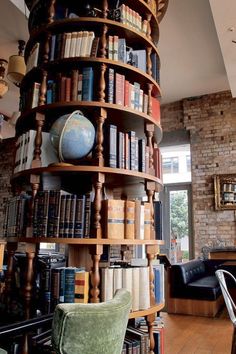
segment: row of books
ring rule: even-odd
[[[51,61],[60,59],[64,58],[83,57],[96,57],[97,55],[99,41],[99,37],[95,37],[94,31],[79,31],[77,32],[71,32],[63,33],[52,35],[50,44],[49,59]]]
[[[56,102],[85,101],[92,101],[94,98],[94,71],[93,67],[85,67],[80,71],[73,69],[70,75],[58,74],[57,78],[48,80],[47,84],[46,99],[46,103],[49,104]],[[107,74],[106,87],[107,96],[106,101],[109,103],[121,105],[148,114],[148,96],[137,82],[132,83],[125,79],[125,75],[120,74],[110,67]],[[40,91],[40,83],[34,82],[30,89],[21,94],[20,105],[20,110],[22,111],[36,107],[39,103]],[[151,97],[152,116],[159,125],[160,122],[160,103],[156,97]]]
[[[15,237],[21,234],[23,234],[26,226],[27,218],[27,214],[29,205],[29,201],[31,197],[30,195],[23,191],[20,195],[16,196],[13,197],[8,200],[6,204],[4,218],[3,227],[3,231],[4,237]]]
[[[89,272],[84,269],[83,267],[79,268],[73,267],[58,267],[54,268],[46,267],[40,271],[38,282],[39,281],[38,285],[40,290],[39,297],[40,302],[42,311],[46,313],[52,312],[57,304],[62,303],[88,303],[89,295]]]
[[[150,240],[151,236],[152,225],[151,218],[151,204],[147,202],[142,202],[138,200],[134,201],[130,200],[107,199],[102,201],[104,219],[103,220],[104,237],[111,239],[143,239]]]
[[[147,20],[143,20],[141,15],[139,15],[139,13],[133,10],[128,6],[124,4],[123,3],[120,7],[120,22],[136,30],[145,34],[146,35],[148,31],[149,28],[148,27],[149,25]]]
[[[84,67],[80,73],[78,70],[74,70],[68,75],[62,74],[58,74],[56,79],[51,79],[47,81],[46,104],[50,104],[56,102],[84,101],[93,101],[93,80],[94,72],[92,67]],[[20,110],[22,111],[33,108],[38,106],[39,102],[40,92],[41,83],[34,82],[30,89],[21,94],[20,103]]]
[[[149,267],[124,267],[126,268],[118,267],[107,267],[101,269],[101,301],[107,301],[112,299],[117,289],[124,288],[130,291],[132,295],[132,311],[144,310],[150,308],[150,288],[149,271]]]
[[[140,329],[141,328],[136,328],[132,326],[128,326],[126,330],[125,337],[121,354],[149,354],[150,352],[150,345],[149,336],[147,332]]]
[[[146,145],[146,138],[137,138],[135,131],[131,131],[125,132],[119,131],[116,125],[111,124],[107,126],[106,134],[107,132],[106,149],[105,147],[106,155],[106,162],[107,166],[114,168],[128,169],[132,170],[146,173],[150,173],[150,151],[149,146]],[[161,179],[162,177],[162,172],[161,165],[162,161],[161,154],[159,147],[155,145],[153,148],[153,161],[155,173],[155,176]]]
[[[91,205],[92,193],[88,193],[83,195],[75,195],[62,190],[47,190],[43,191],[38,191],[34,201],[33,220],[33,237],[52,237],[75,238],[86,238],[90,237],[90,231]]]
[[[33,160],[34,148],[36,132],[35,130],[29,130],[18,137],[16,143],[16,151],[15,156],[14,173],[16,173],[30,168]],[[41,163],[42,167],[45,167],[52,163],[58,162],[58,158],[57,154],[52,145],[50,138],[50,134],[47,132],[42,132],[41,159]]]
[[[108,71],[107,96],[107,103],[113,103],[127,107],[137,110],[146,114],[148,113],[148,96],[141,87],[139,83],[137,82],[132,83],[127,80],[124,75],[117,72],[112,68],[109,68]],[[160,123],[160,103],[156,97],[151,97],[152,113],[152,117],[158,122],[156,123]]]

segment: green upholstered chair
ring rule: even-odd
[[[53,318],[52,331],[52,342],[53,350],[58,354],[120,354],[121,352],[131,306],[131,295],[126,289],[119,289],[112,300],[95,304],[60,304],[56,307]]]
[[[0,354],[7,354],[7,351],[3,350],[5,349],[0,348]]]

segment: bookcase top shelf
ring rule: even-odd
[[[50,243],[70,244],[73,245],[98,245],[96,244],[103,245],[163,245],[164,243],[163,241],[157,240],[140,240],[134,239],[136,240],[128,239],[113,239],[99,238],[101,239],[95,238],[53,238],[41,237],[37,238],[31,237],[21,237],[17,239],[18,242],[37,243],[45,242]],[[9,239],[9,241],[16,241],[16,238],[11,238],[13,239]]]
[[[144,130],[144,124],[149,123],[153,123],[155,127],[154,128],[154,136],[157,144],[161,141],[162,137],[162,129],[159,123],[155,119],[150,116],[146,114],[133,109],[129,107],[125,107],[121,105],[106,103],[107,102],[87,101],[74,101],[70,102],[60,102],[46,105],[42,105],[35,108],[27,111],[22,114],[17,121],[16,129],[20,132],[26,129],[34,128],[35,120],[31,119],[32,115],[38,112],[47,115],[47,112],[54,112],[55,116],[51,114],[46,121],[50,123],[50,119],[54,118],[58,118],[62,115],[74,110],[79,109],[83,110],[84,115],[89,118],[90,112],[94,114],[94,109],[97,109],[97,114],[100,108],[105,108],[107,111],[109,117],[110,115],[109,121],[113,124],[118,125],[120,129],[127,130],[135,130],[140,137],[144,135],[143,128]],[[120,117],[121,112],[123,118],[121,121]],[[92,114],[91,119],[92,121]]]
[[[157,82],[153,79],[154,78],[143,71],[129,64],[123,63],[120,61],[115,61],[110,59],[104,58],[79,57],[75,57],[71,58],[65,58],[49,62],[41,67],[47,69],[51,72],[59,72],[59,70],[68,69],[68,64],[70,65],[70,69],[78,69],[78,64],[79,64],[100,65],[103,63],[109,65],[109,67],[113,67],[117,69],[129,71],[129,75],[131,79],[136,80],[141,84],[145,84],[149,83],[153,84],[152,92],[153,96],[161,96],[161,91],[160,87]],[[22,81],[21,86],[21,90],[26,85],[34,78],[38,81],[38,76],[41,75],[40,69],[34,68],[26,74]]]
[[[112,35],[113,32],[120,37],[123,36],[128,40],[132,41],[133,48],[136,44],[140,49],[140,45],[151,47],[154,52],[158,55],[158,51],[155,43],[151,40],[144,34],[126,25],[119,22],[107,19],[102,18],[86,17],[82,17],[78,18],[73,18],[58,20],[49,24],[44,25],[39,29],[32,32],[29,40],[26,45],[25,52],[25,60],[26,62],[31,49],[34,43],[35,43],[43,36],[49,32],[56,33],[60,33],[63,28],[63,32],[73,31],[77,30],[86,26],[87,29],[96,30],[96,27],[101,27],[101,29],[104,24],[108,25]],[[152,34],[153,40],[157,43],[159,39],[159,35]]]
[[[12,181],[17,179],[21,177],[25,179],[27,175],[29,177],[32,175],[40,175],[44,173],[49,173],[57,175],[66,175],[70,178],[72,178],[74,174],[79,174],[77,173],[85,174],[86,179],[87,176],[99,173],[103,173],[107,175],[106,182],[107,185],[112,184],[113,186],[117,185],[118,186],[124,183],[133,183],[137,182],[141,183],[147,181],[151,182],[155,182],[159,186],[163,184],[160,179],[152,175],[136,171],[129,170],[123,169],[106,167],[92,166],[77,166],[73,165],[71,166],[52,166],[25,170],[16,174],[12,177]]]

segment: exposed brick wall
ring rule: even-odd
[[[8,139],[2,140],[4,141],[0,143],[0,237],[4,236],[3,235],[3,225],[5,208],[6,200],[12,195],[11,190],[11,186],[10,179],[12,175],[13,165],[14,161],[15,141],[14,137],[13,139]]]
[[[193,220],[195,252],[196,257],[200,255],[203,246],[230,246],[235,244],[236,234],[236,220],[234,211],[214,211],[214,205],[213,174],[236,173],[236,99],[232,98],[231,93],[227,91],[214,94],[206,95],[193,99],[185,99],[181,102],[168,104],[162,107],[162,125],[164,131],[171,131],[182,128],[189,130],[190,136],[192,163]]]

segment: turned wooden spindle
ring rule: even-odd
[[[43,72],[41,85],[40,88],[39,102],[39,106],[44,105],[46,101],[47,84],[47,71],[44,70]]]
[[[146,56],[146,66],[147,74],[151,76],[152,74],[152,63],[151,59],[152,47],[147,47],[146,52],[147,53]],[[152,90],[152,87],[151,88]]]
[[[51,37],[52,37],[51,33],[48,32],[45,37],[44,47],[43,56],[43,63],[48,63],[49,59],[50,47]]]
[[[105,94],[106,84],[105,75],[107,67],[103,62],[100,67],[100,78],[99,83],[98,100],[100,102],[105,102]]]
[[[27,260],[27,267],[25,281],[24,295],[25,305],[25,318],[28,319],[30,318],[31,312],[32,302],[31,304],[32,297],[33,279],[34,275],[33,268],[33,261],[35,256],[35,252],[26,252]]]
[[[147,24],[147,34],[146,34],[148,39],[150,40],[152,39],[151,36],[151,19],[152,15],[149,13],[146,14]]]
[[[108,14],[108,1],[107,0],[103,0],[102,10],[103,18],[107,18]]]
[[[42,137],[42,130],[45,120],[44,114],[36,113],[36,119],[35,117],[36,123],[36,134],[34,142],[33,161],[32,160],[31,167],[34,168],[41,167],[42,163],[41,162],[41,155]]]
[[[8,242],[6,247],[7,251],[7,268],[5,282],[5,292],[7,300],[9,300],[9,297],[11,293],[13,280],[14,278],[14,274],[13,270],[14,266],[14,257],[17,247],[17,243],[15,242]]]
[[[152,94],[153,84],[149,83],[147,84],[148,94],[148,107],[147,114],[150,116],[152,116]]]
[[[100,39],[101,39],[100,43],[101,42],[100,50],[99,54],[100,52],[100,57],[102,58],[106,58],[107,56],[107,39],[106,35],[108,30],[108,28],[106,24],[103,24],[102,33]]]
[[[98,174],[94,179],[94,184],[93,182],[95,192],[94,203],[93,202],[94,216],[93,228],[94,232],[94,237],[98,238],[102,238],[102,232],[100,220],[101,220],[101,216],[102,198],[102,189],[105,178],[104,174],[100,173],[98,173]]]
[[[49,7],[48,8],[48,23],[52,23],[54,21],[55,13],[55,6],[56,0],[51,0],[50,3]]]
[[[150,123],[146,124],[146,131],[147,141],[147,145],[149,148],[149,173],[153,175],[155,174],[154,166],[153,161],[154,161],[153,156],[153,144],[154,128],[154,124],[148,124]]]
[[[96,245],[91,251],[92,258],[93,262],[93,265],[91,273],[91,284],[92,286],[90,292],[91,297],[89,302],[96,303],[100,302],[100,291],[99,287],[100,283],[99,261],[100,261],[101,255],[103,253],[103,249],[102,245]]]
[[[154,324],[155,318],[155,314],[150,314],[152,315],[147,316],[147,320],[148,330],[150,342],[150,350],[149,354],[154,354],[155,342],[153,331]]]
[[[107,111],[103,108],[102,107],[99,111],[98,118],[97,116],[96,122],[97,126],[96,133],[96,139],[95,156],[98,166],[104,166],[104,158],[103,153],[104,147],[103,149],[104,136],[103,127],[105,120],[107,117]]]

